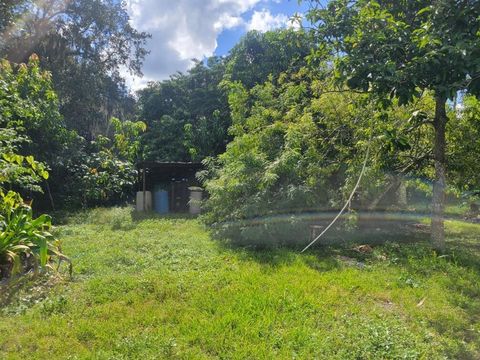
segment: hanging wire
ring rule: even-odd
[[[360,184],[365,172],[369,157],[371,142],[372,144],[372,136],[369,141],[364,161],[363,166],[356,184],[351,193],[348,199],[343,207],[338,214],[326,228],[312,241],[300,252],[303,253],[307,250],[319,240],[335,223],[339,219],[350,204]]]

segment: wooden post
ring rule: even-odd
[[[142,170],[143,184],[143,212],[146,212],[146,172],[145,165],[144,165]]]
[[[322,232],[325,228],[325,226],[317,225],[310,225],[310,240],[312,241],[316,239]]]
[[[175,202],[175,181],[176,180],[172,179],[171,186],[171,201],[170,208],[172,213],[174,213],[176,209]]]
[[[55,207],[54,202],[50,189],[49,184],[47,180],[45,180],[47,190],[49,198],[52,208],[53,211],[55,211]]]

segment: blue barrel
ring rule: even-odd
[[[160,188],[156,188],[154,192],[154,206],[155,212],[156,212],[160,214],[165,214],[169,212],[169,198],[168,193],[167,191]]]

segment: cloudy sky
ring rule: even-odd
[[[128,83],[135,90],[140,88],[149,81],[165,79],[177,71],[185,71],[190,67],[192,58],[201,59],[213,55],[225,55],[244,33],[250,30],[266,31],[275,28],[291,26],[290,19],[296,12],[302,12],[302,8],[298,4],[297,0],[127,0],[127,7],[133,26],[139,30],[148,32],[153,36],[148,42],[147,47],[150,52],[145,61],[143,69],[144,78],[129,78]]]

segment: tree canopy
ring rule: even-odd
[[[38,54],[42,68],[51,72],[54,86],[60,101],[60,110],[69,128],[77,131],[81,135],[91,140],[97,135],[106,135],[109,129],[109,120],[112,116],[123,117],[133,114],[133,102],[126,89],[120,73],[121,68],[136,74],[141,74],[141,65],[147,52],[144,47],[148,34],[136,31],[129,23],[129,17],[122,2],[112,0],[104,1],[99,0],[75,1],[48,0],[40,2],[30,1],[15,2],[7,6],[16,17],[8,29],[7,39],[0,47],[0,55],[15,63],[26,62],[32,53]]]
[[[230,110],[228,104],[228,96],[233,85],[239,83],[249,89],[268,80],[270,76],[276,77],[284,71],[292,71],[306,64],[305,56],[309,54],[313,46],[311,37],[303,31],[280,30],[263,33],[252,31],[247,33],[225,58],[212,57],[203,62],[196,61],[194,66],[185,74],[179,73],[171,76],[169,80],[149,84],[146,88],[139,92],[139,116],[147,122],[149,129],[144,136],[144,158],[150,160],[179,161],[202,160],[210,156],[216,156],[224,151],[231,138],[228,132],[231,122]]]
[[[269,75],[277,76],[279,74],[286,71],[297,70],[304,65],[306,56],[310,54],[314,44],[308,33],[301,30],[297,31],[290,29],[279,29],[281,30],[265,32],[252,31],[248,32],[230,52],[225,78],[232,82],[238,81],[248,88],[251,88],[268,80]]]
[[[220,86],[224,75],[226,59],[211,57],[206,63],[198,61],[186,74],[179,73],[174,75],[168,80],[149,84],[146,88],[139,92],[139,117],[145,120],[149,129],[143,139],[143,156],[145,160],[180,161],[201,160],[207,156],[214,156],[224,151],[228,139],[227,130],[230,123],[230,118],[226,94]]]

